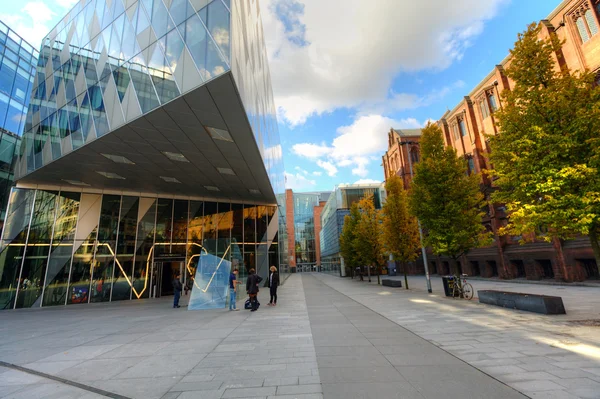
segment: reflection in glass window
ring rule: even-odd
[[[222,2],[218,1],[214,1],[208,5],[207,16],[205,21],[204,21],[214,41],[220,49],[222,53],[226,58],[226,62],[229,63],[230,45],[230,14]]]

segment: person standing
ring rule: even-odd
[[[181,274],[177,273],[172,283],[173,284],[174,292],[174,297],[173,308],[180,308],[179,304],[179,300],[181,295],[182,289],[182,284],[180,280],[180,275]]]
[[[276,306],[277,302],[277,289],[279,285],[280,281],[279,274],[275,266],[271,266],[269,276],[268,283],[270,290],[270,299],[269,306]]]
[[[253,268],[249,270],[249,275],[246,282],[246,290],[250,298],[251,308],[252,313],[258,309],[258,301],[257,296],[259,292],[259,285],[262,280],[262,278],[255,273],[255,269]]]
[[[237,276],[239,272],[237,268],[235,268],[231,273],[229,279],[230,297],[229,310],[232,311],[237,311],[240,310],[236,308],[237,287],[241,282],[237,280]]]

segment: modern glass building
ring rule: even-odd
[[[202,254],[210,254],[244,273],[252,267],[265,276],[271,263],[286,271],[286,257],[280,255],[279,232],[285,220],[278,212],[276,194],[284,192],[283,164],[258,0],[80,0],[43,41],[16,169],[17,188],[12,190],[6,222],[0,242],[0,309],[136,299],[170,294],[173,275],[182,271],[184,281],[192,290]]]
[[[384,186],[381,182],[373,184],[345,185],[337,186],[332,194],[323,208],[321,215],[320,249],[321,253],[321,261],[322,271],[338,275],[345,276],[346,272],[344,268],[343,259],[340,254],[340,237],[343,228],[345,216],[350,214],[350,207],[367,196],[372,195],[374,203],[376,209],[381,209],[386,197]]]
[[[0,226],[3,224],[6,212],[6,208],[11,188],[14,184],[14,160],[21,142],[21,136],[23,132],[29,103],[33,86],[38,56],[38,52],[33,47],[7,26],[0,21]]]

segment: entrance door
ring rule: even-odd
[[[164,296],[174,295],[173,280],[177,274],[183,277],[183,262],[163,261],[165,262],[155,262],[153,272],[152,282],[153,296],[157,298]]]

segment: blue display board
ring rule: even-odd
[[[204,252],[200,257],[196,271],[194,283],[190,299],[188,306],[188,310],[194,310],[217,309],[226,307],[227,296],[229,288],[229,276],[231,268],[231,262],[213,255]]]

